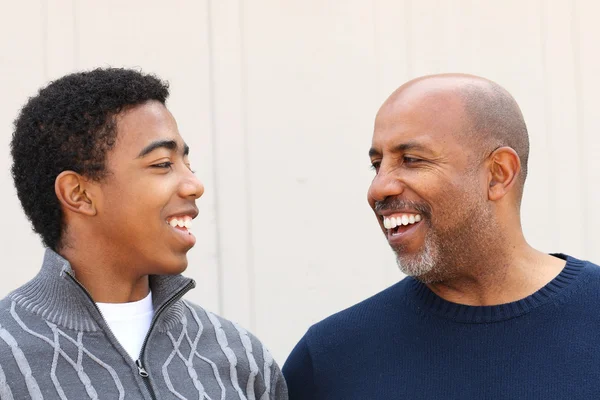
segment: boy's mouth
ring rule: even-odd
[[[192,217],[187,215],[183,215],[179,216],[169,217],[166,221],[171,227],[185,232],[189,232],[192,226]]]

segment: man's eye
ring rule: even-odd
[[[406,156],[403,157],[403,162],[406,164],[412,164],[417,163],[421,161],[420,159]]]
[[[174,164],[171,162],[165,162],[161,163],[152,165],[152,167],[157,168],[169,168]]]
[[[372,162],[372,163],[370,168],[376,172],[378,172],[380,167],[380,162]]]

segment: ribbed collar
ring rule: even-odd
[[[421,311],[448,319],[463,323],[492,323],[517,317],[523,315],[540,306],[550,301],[568,288],[576,279],[585,266],[585,262],[566,255],[556,254],[555,256],[566,260],[566,264],[562,271],[549,283],[528,297],[514,302],[492,306],[470,306],[449,302],[440,297],[432,291],[423,283],[413,278],[407,278],[407,299]]]
[[[68,261],[52,250],[46,249],[43,264],[38,274],[29,282],[12,292],[8,296],[18,305],[40,316],[50,322],[65,328],[83,331],[97,331],[104,322],[99,311],[89,295],[74,279],[75,274]],[[150,275],[150,286],[153,296],[154,309],[158,311],[172,299],[182,294],[195,286],[194,280],[179,275]],[[162,313],[161,318],[158,322],[158,329],[164,331],[180,321],[183,313],[183,305],[178,300]]]

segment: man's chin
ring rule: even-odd
[[[406,253],[400,254],[396,253],[396,258],[397,264],[401,272],[408,276],[413,277],[421,281],[428,280],[428,276],[432,274],[435,269],[435,263],[428,251],[423,251],[413,255],[404,254]]]
[[[399,268],[404,274],[417,280],[424,284],[433,284],[445,282],[453,277],[453,274],[449,271],[439,268],[437,264],[428,264],[404,263],[397,257],[397,263]]]

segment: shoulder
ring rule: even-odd
[[[600,283],[600,266],[590,261],[579,259],[570,255],[560,254],[554,254],[552,255],[566,261],[565,266],[557,278],[565,282],[569,286],[577,287],[580,289],[589,286],[596,288]]]
[[[316,398],[316,393],[323,382],[325,371],[331,371],[331,365],[338,372],[347,367],[346,362],[340,361],[345,359],[345,355],[354,353],[357,349],[365,345],[369,338],[378,335],[377,330],[387,326],[381,322],[387,320],[392,314],[399,317],[405,304],[406,286],[411,282],[409,277],[352,306],[330,316],[310,327],[291,352],[284,366],[283,371],[290,393],[290,399]],[[319,370],[319,377],[314,373]]]
[[[0,300],[0,364],[3,365],[15,361],[15,355],[22,357],[35,353],[41,350],[42,340],[51,334],[48,325],[38,316],[20,307],[10,295]]]
[[[204,333],[209,333],[211,334],[202,336],[214,339],[213,345],[223,351],[229,357],[243,358],[249,362],[249,367],[253,369],[259,366],[269,369],[274,363],[273,357],[265,345],[254,335],[245,328],[235,322],[222,317],[196,304],[186,300],[182,300],[186,310],[186,325],[198,325]]]
[[[10,293],[9,295],[5,297],[0,300],[0,321],[3,319],[6,313],[10,312],[11,307],[13,307],[14,300],[10,297]]]
[[[386,329],[390,320],[401,321],[406,312],[411,312],[406,305],[407,287],[410,283],[412,278],[407,278],[350,307],[336,313],[311,326],[299,342],[290,357],[294,359],[302,359],[304,363],[309,362],[315,362],[328,354],[341,354],[350,349],[363,346],[368,339],[381,334],[380,329]],[[286,366],[290,360],[289,357]]]
[[[401,281],[356,304],[336,313],[313,325],[308,331],[311,335],[329,332],[343,332],[348,329],[355,330],[370,324],[375,321],[385,317],[391,310],[396,310],[404,304],[406,293],[406,288],[409,283],[411,278],[406,278]]]
[[[282,377],[280,369],[267,347],[253,334],[236,322],[229,320],[187,300],[182,300],[186,311],[186,324],[197,325],[201,330],[204,341],[201,345],[205,354],[211,351],[223,354],[231,365],[236,365],[240,374],[263,379],[255,379],[256,390],[262,390],[269,395],[268,399],[283,399],[287,392],[285,382]]]
[[[555,280],[559,284],[563,284],[565,287],[564,296],[572,296],[577,299],[583,296],[583,299],[597,303],[600,299],[600,266],[592,262],[576,258],[568,255],[559,254],[555,256],[566,260],[566,264],[563,270]]]
[[[32,318],[36,321],[39,317],[20,305],[18,299],[14,298],[14,292],[13,292],[0,300],[0,328],[6,329],[15,325],[23,325],[22,320],[25,319],[29,323]]]
[[[596,277],[596,279],[600,279],[600,266],[591,261],[578,259],[572,256],[565,255],[565,257],[567,264],[573,266],[580,265],[582,269],[582,273],[591,275]]]
[[[202,325],[203,329],[211,329],[215,331],[217,341],[235,339],[233,342],[239,341],[242,348],[251,350],[264,347],[261,341],[255,336],[243,327],[234,321],[229,320],[198,305],[187,300],[182,300],[186,310],[187,319],[191,319]]]

